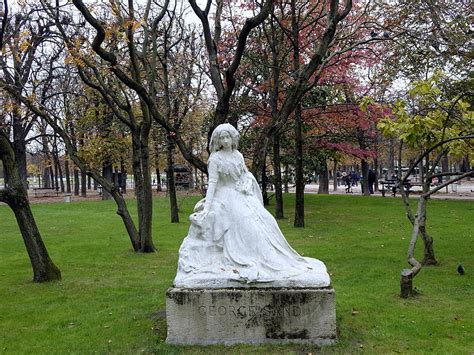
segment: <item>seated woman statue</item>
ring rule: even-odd
[[[184,240],[179,251],[179,260],[177,273],[174,283],[174,287],[193,288],[260,287],[326,287],[330,285],[330,279],[324,264],[318,260],[300,256],[286,241],[275,219],[263,206],[261,190],[253,175],[248,171],[241,153],[237,150],[239,138],[239,132],[230,124],[221,124],[213,132],[210,143],[210,156],[208,162],[208,189],[205,199],[198,202],[193,213],[190,217],[191,224],[188,235]]]

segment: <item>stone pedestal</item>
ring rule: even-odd
[[[167,292],[166,307],[168,330],[166,343],[187,345],[196,344],[206,345],[210,344],[261,343],[309,343],[323,345],[336,343],[336,324],[335,293],[332,288],[283,289],[196,289],[170,288]]]

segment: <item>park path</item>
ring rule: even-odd
[[[468,200],[474,200],[474,181],[464,181],[460,184],[456,184],[454,192],[452,186],[448,187],[448,191],[445,189],[440,190],[431,197],[437,199],[445,199]],[[331,181],[329,194],[345,195],[345,186],[340,185],[335,192]],[[305,193],[317,193],[319,186],[318,184],[307,184],[305,187]],[[362,194],[360,182],[358,185],[351,188],[352,192],[346,195],[363,195]],[[377,191],[372,196],[382,197],[381,191]],[[390,192],[386,192],[386,197],[394,198],[393,197]],[[410,195],[410,197],[415,197],[418,195],[415,193]],[[289,190],[294,193],[294,188]],[[396,197],[401,197],[398,193]],[[422,191],[420,189],[414,191]]]
[[[454,192],[450,186],[447,193],[445,188],[433,195],[434,199],[472,200],[474,200],[474,182],[467,181],[457,185]],[[59,193],[59,196],[35,197],[33,191],[29,190],[29,199],[31,204],[44,203],[65,203],[64,195]],[[80,201],[101,200],[101,195],[96,191],[92,190],[88,190],[87,197],[72,196],[72,202]],[[307,184],[305,187],[305,193],[316,194],[320,185],[314,184]],[[345,190],[344,186],[338,186],[337,190],[333,192],[333,186],[331,182],[329,194],[334,195],[346,195]],[[352,196],[362,195],[360,183],[358,185],[352,187],[352,193],[346,194]],[[182,197],[194,194],[199,195],[199,192],[191,191],[186,192],[182,191],[177,194]],[[158,192],[154,191],[154,196],[166,196],[166,192]],[[129,189],[126,197],[133,197],[133,190]],[[376,192],[371,196],[382,197],[381,192]],[[393,198],[390,193],[386,193],[386,198]],[[290,192],[294,192],[294,188],[290,188]],[[417,193],[411,195],[411,197],[416,197]],[[396,197],[397,198],[401,197],[398,193]]]

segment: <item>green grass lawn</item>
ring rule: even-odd
[[[246,346],[178,347],[165,344],[166,323],[164,319],[165,291],[171,284],[176,270],[178,249],[189,228],[188,217],[198,197],[182,200],[181,223],[170,224],[166,199],[155,199],[154,240],[159,252],[145,255],[133,253],[120,218],[116,215],[113,202],[98,201],[49,204],[37,204],[32,206],[45,242],[54,261],[61,269],[63,282],[33,285],[31,267],[13,215],[7,206],[0,206],[0,353],[178,353],[182,352],[207,353],[247,353],[251,352],[280,353],[411,353],[468,354],[474,351],[473,277],[474,273],[474,203],[466,201],[430,201],[428,208],[428,228],[434,239],[439,266],[424,268],[414,281],[420,295],[413,299],[403,300],[398,297],[400,271],[404,268],[410,230],[400,199],[333,195],[329,196],[306,195],[306,229],[292,228],[293,195],[285,195],[286,213],[289,218],[281,221],[280,225],[290,244],[303,255],[322,259],[328,267],[336,293],[339,340],[337,345],[319,350],[314,347],[298,345],[272,346]],[[465,276],[458,276],[456,266],[463,263],[467,272]]]

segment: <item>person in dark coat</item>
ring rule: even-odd
[[[368,178],[368,183],[369,193],[372,194],[374,193],[374,185],[376,177],[376,176],[375,172],[371,169],[369,169]]]

